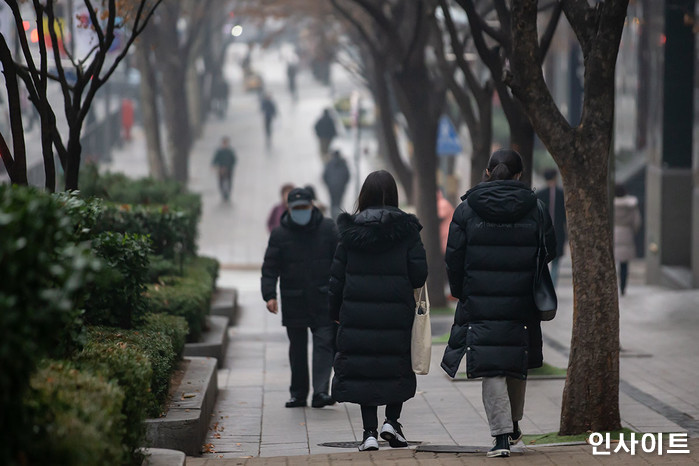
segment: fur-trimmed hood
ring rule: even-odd
[[[343,213],[337,218],[337,222],[341,241],[348,249],[375,250],[384,249],[411,236],[418,235],[422,227],[415,215],[409,214],[395,207],[383,206],[385,207],[372,207],[354,215]]]

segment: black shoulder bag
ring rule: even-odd
[[[543,321],[550,321],[555,317],[557,308],[557,297],[551,276],[546,261],[548,254],[545,240],[544,223],[544,214],[541,200],[537,201],[538,217],[538,246],[536,260],[536,267],[534,279],[533,290],[534,300],[537,308],[540,312],[540,319]]]

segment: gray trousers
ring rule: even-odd
[[[526,380],[502,376],[495,377],[483,377],[482,382],[482,397],[492,436],[496,436],[513,432],[513,420],[518,422],[522,420],[526,388]]]
[[[328,394],[331,371],[335,352],[335,343],[336,325],[310,328],[313,335],[312,376],[314,394],[324,393]],[[289,348],[289,358],[291,370],[291,381],[290,390],[291,396],[302,399],[306,399],[309,392],[308,340],[308,327],[286,327],[290,343]]]

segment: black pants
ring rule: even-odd
[[[232,179],[233,173],[232,169],[228,170],[224,169],[219,169],[219,189],[222,197],[224,201],[228,201],[232,190]]]
[[[313,388],[314,394],[329,393],[330,376],[335,352],[335,342],[336,326],[334,325],[311,328],[313,336],[313,361],[312,370]],[[301,399],[306,399],[309,393],[308,339],[308,327],[286,327],[290,343],[289,348],[289,358],[291,370],[291,383],[290,390],[291,396]]]
[[[627,262],[620,262],[620,267],[619,271],[620,279],[620,289],[622,296],[623,294],[624,296],[627,283],[628,273],[628,267],[629,263]]]
[[[371,431],[376,431],[378,428],[378,406],[371,406],[361,405],[361,411],[364,430]],[[403,403],[392,404],[386,405],[385,416],[387,420],[398,421],[401,413]]]

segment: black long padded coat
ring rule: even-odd
[[[536,195],[520,181],[506,180],[481,183],[466,193],[455,211],[450,227],[446,255],[447,270],[452,295],[459,299],[449,341],[440,366],[453,378],[464,355],[467,360],[467,376],[471,378],[502,375],[525,379],[529,368],[541,367],[543,358],[540,319],[533,298],[533,283],[538,241],[539,214]],[[544,230],[549,262],[555,257],[556,243],[552,222],[548,213],[544,208]]]
[[[304,226],[294,223],[287,211],[282,217],[280,226],[271,232],[262,268],[261,286],[262,296],[265,301],[277,298],[277,280],[280,279],[282,325],[289,327],[316,327],[332,325],[328,312],[328,285],[330,274],[330,269],[338,241],[337,229],[333,220],[324,217],[320,211],[314,206],[310,222]]]
[[[368,208],[354,216],[344,213],[338,217],[340,240],[332,266],[329,295],[331,318],[340,322],[337,337],[337,351],[334,363],[335,374],[332,383],[332,396],[336,401],[378,406],[406,401],[414,396],[416,389],[416,378],[411,366],[410,344],[415,305],[413,289],[423,286],[427,276],[426,256],[419,234],[422,227],[415,216],[392,207]]]

